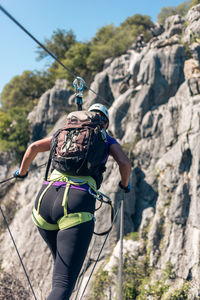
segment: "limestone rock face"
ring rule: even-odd
[[[32,141],[37,140],[42,138],[46,135],[48,130],[52,128],[57,120],[64,114],[66,113],[66,107],[70,107],[68,101],[72,93],[65,88],[67,84],[66,80],[57,80],[54,87],[46,92],[41,96],[38,104],[33,111],[29,114],[28,118],[32,126]]]
[[[166,21],[165,30],[162,34],[153,38],[140,52],[136,52],[133,47],[120,57],[107,60],[101,73],[97,74],[84,101],[85,109],[95,102],[105,103],[109,108],[110,120],[109,132],[115,136],[129,156],[132,163],[132,172],[130,181],[132,189],[130,193],[126,195],[122,194],[118,185],[120,176],[116,162],[110,157],[108,161],[103,183],[100,190],[111,198],[117,216],[111,232],[102,252],[98,265],[111,255],[106,264],[106,270],[110,271],[117,262],[118,252],[116,244],[119,238],[119,211],[120,201],[124,199],[125,208],[124,215],[124,230],[125,234],[138,231],[139,237],[138,241],[125,242],[125,248],[140,260],[147,256],[150,267],[154,268],[154,273],[150,279],[153,282],[160,279],[167,265],[171,265],[171,275],[168,279],[170,291],[180,286],[185,282],[189,283],[188,299],[198,299],[200,292],[200,268],[199,264],[200,250],[200,211],[199,207],[200,187],[200,103],[199,48],[198,41],[191,40],[189,36],[191,32],[198,38],[200,17],[200,4],[190,10],[186,16],[187,27],[183,26],[184,20],[179,16],[174,16]],[[9,213],[10,226],[39,299],[44,299],[47,295],[51,285],[52,261],[49,251],[40,237],[30,217],[35,197],[43,181],[44,169],[40,168],[30,173],[23,182],[14,182],[1,197],[1,207]],[[66,89],[54,87],[51,91],[47,91],[41,98],[39,103],[30,116],[33,123],[33,134],[38,132],[37,127],[41,128],[42,136],[46,135],[49,124],[57,123],[50,134],[63,125],[65,118],[60,112],[70,108],[74,100],[70,93]],[[9,274],[14,268],[18,270],[19,279],[26,285],[26,280],[7,231],[1,233],[0,250],[2,266]],[[95,232],[102,232],[110,226],[110,209],[106,204],[96,212]],[[88,277],[93,266],[92,261],[96,259],[105,237],[95,237],[89,250],[91,260],[85,276]],[[42,153],[34,160],[34,166],[39,166],[47,161],[48,153]],[[9,164],[3,164],[0,159],[0,167],[5,176],[9,176],[10,168]],[[190,53],[189,57],[185,46],[187,41]],[[116,245],[115,249],[112,257],[112,250]],[[88,299],[86,291],[84,299]],[[50,100],[53,94],[55,100]],[[7,204],[11,203],[9,210]]]
[[[190,9],[188,12],[186,16],[186,20],[189,24],[186,28],[186,29],[183,36],[183,42],[187,42],[190,43],[194,42],[194,39],[199,39],[200,27],[200,4],[198,4]]]

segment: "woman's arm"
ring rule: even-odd
[[[121,184],[125,187],[129,186],[128,185],[131,171],[131,163],[119,144],[112,144],[110,147],[109,152],[113,157],[118,164],[121,177]]]
[[[39,152],[44,152],[50,150],[50,144],[52,137],[53,136],[46,138],[32,143],[27,149],[22,160],[21,166],[19,171],[19,175],[24,175],[27,173],[31,163]]]

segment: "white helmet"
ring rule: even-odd
[[[102,113],[106,118],[108,122],[109,125],[109,116],[107,108],[102,104],[98,103],[91,105],[88,110],[89,111],[98,111]]]

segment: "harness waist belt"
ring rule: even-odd
[[[75,189],[86,191],[88,191],[89,187],[89,185],[87,184],[83,184],[80,186],[75,185],[71,184],[70,187],[70,188]],[[63,188],[67,186],[67,183],[65,182],[59,181],[55,181],[52,185],[54,186],[63,187]],[[51,182],[47,181],[44,181],[43,185],[44,184],[47,185]]]

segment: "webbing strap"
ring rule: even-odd
[[[67,183],[64,194],[63,199],[62,205],[64,208],[64,215],[67,215],[67,204],[69,189],[71,184],[72,183],[68,182]]]
[[[56,170],[54,170],[50,176],[49,175],[48,179],[51,183],[50,182],[50,186],[56,181],[60,181],[65,182],[67,183],[64,194],[62,204],[64,211],[64,216],[66,216],[68,215],[67,210],[67,205],[68,197],[70,186],[71,184],[79,186],[84,184],[88,184],[91,190],[92,189],[98,196],[98,192],[96,188],[96,183],[94,179],[90,176],[72,176],[64,174]],[[40,201],[41,203],[41,200],[45,193],[46,193],[47,189],[45,189],[41,196]],[[39,214],[39,209],[38,212]]]
[[[71,227],[76,226],[85,222],[91,221],[92,219],[95,220],[94,215],[88,212],[84,212],[74,213],[69,214],[62,217],[58,220],[57,224],[53,224],[48,222],[39,214],[35,208],[34,208],[32,212],[32,218],[34,223],[39,227],[43,229],[51,231],[58,230],[60,229],[61,230],[67,229]]]
[[[58,225],[60,230],[66,229],[71,227],[76,226],[85,222],[91,221],[94,217],[93,214],[92,214],[88,212],[79,212],[81,213],[76,213],[68,214],[67,216],[63,216],[62,218],[58,220]]]
[[[37,212],[39,215],[39,210],[41,202],[43,198],[43,197],[47,191],[51,186],[54,182],[55,181],[50,182],[49,184],[44,190],[40,196],[37,207]]]
[[[59,228],[58,224],[53,224],[49,223],[43,218],[42,217],[37,211],[35,208],[34,208],[32,212],[32,218],[34,223],[39,227],[43,229],[52,231],[53,230],[58,230]]]

